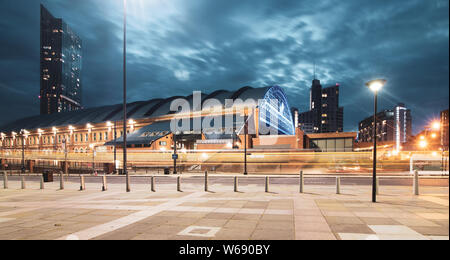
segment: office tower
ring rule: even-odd
[[[343,107],[339,107],[339,84],[325,88],[322,87],[320,80],[314,79],[310,91],[310,111],[299,114],[299,124],[303,131],[307,133],[320,133],[339,132],[343,132],[343,125],[344,111]]]
[[[67,111],[77,110],[82,108],[81,91],[82,87],[81,82],[82,54],[81,56],[82,44],[81,40],[69,26],[61,18],[56,18],[41,4],[40,38],[40,114],[49,114]]]
[[[440,118],[441,140],[441,146],[442,146],[444,151],[448,151],[449,147],[449,111],[448,109],[443,111],[440,114]]]

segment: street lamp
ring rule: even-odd
[[[248,125],[248,111],[246,108],[244,111],[244,173],[242,174],[247,175],[248,175],[247,168],[247,143]]]
[[[428,146],[428,142],[425,140],[420,140],[418,144],[420,148],[424,149]]]
[[[92,142],[90,145],[89,143],[89,146],[92,150],[93,154],[92,152],[92,173],[94,176],[95,172],[95,157],[96,153],[95,150],[95,146]]]
[[[373,93],[374,91],[374,107],[373,124],[374,122],[373,129],[373,172],[372,193],[372,202],[376,203],[376,191],[377,185],[376,178],[376,174],[377,152],[377,97],[378,93],[383,87],[386,83],[387,81],[383,79],[378,79],[366,83],[366,85]]]
[[[56,127],[52,127],[52,130],[54,135],[53,139],[54,138],[53,140],[54,148],[55,153],[57,149],[56,139],[57,137],[57,131],[58,131]]]
[[[24,156],[25,144],[25,135],[27,131],[25,129],[21,129],[20,133],[22,137],[22,164],[21,173],[25,173],[25,160]]]
[[[126,91],[126,34],[127,6],[127,0],[123,0],[124,8],[124,25],[123,48],[123,134],[123,169],[124,173],[126,176],[126,192],[130,192],[130,184],[129,175],[127,169],[127,122]]]
[[[432,129],[436,131],[440,130],[440,126],[441,128],[440,123],[441,122],[436,121],[435,120],[432,124]]]
[[[177,150],[177,134],[174,130],[173,137],[174,152],[172,156],[173,158],[173,168],[174,166],[173,174],[177,174],[177,163],[176,165],[178,157]]]

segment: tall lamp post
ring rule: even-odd
[[[376,203],[376,194],[377,184],[376,179],[377,179],[376,175],[377,153],[377,97],[378,93],[383,87],[386,83],[387,81],[383,79],[377,79],[379,80],[374,80],[367,83],[366,84],[367,88],[368,86],[373,93],[374,91],[374,110],[373,123],[374,121],[373,130],[373,137],[372,135],[373,141],[373,172],[372,193],[372,202]]]
[[[22,163],[21,172],[24,173],[25,173],[25,160],[24,156],[25,144],[24,145],[25,141],[25,129],[21,129],[20,134],[21,132],[22,140]]]
[[[244,111],[244,173],[242,174],[247,175],[248,175],[247,168],[247,144],[248,126],[248,111],[246,108]]]
[[[176,165],[178,157],[177,150],[177,134],[178,133],[174,132],[173,137],[174,148],[174,152],[172,156],[173,158],[173,166],[174,164],[173,168],[174,166],[173,174],[177,174],[177,163]]]
[[[123,169],[124,173],[126,176],[126,192],[130,192],[130,184],[129,175],[127,169],[127,109],[126,104],[127,106],[126,95],[126,31],[127,9],[127,0],[123,0],[124,6],[124,23],[123,56]]]
[[[114,121],[114,134],[113,132],[114,138],[114,174],[118,173],[117,172],[117,143],[116,141],[117,137],[117,133],[116,126],[117,121]]]

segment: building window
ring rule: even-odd
[[[97,139],[97,134],[95,133],[93,133],[93,141],[96,141]]]
[[[102,133],[100,131],[99,136],[99,141],[103,140],[102,139]]]
[[[104,134],[104,139],[106,142],[109,138],[108,139],[108,134],[106,131]]]
[[[165,141],[160,141],[159,144],[161,146],[167,146],[167,142]]]

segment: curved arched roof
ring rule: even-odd
[[[19,132],[22,129],[33,130],[31,129],[58,127],[70,125],[80,125],[89,123],[93,124],[111,121],[116,121],[123,120],[123,108],[121,104],[118,104],[67,112],[57,113],[49,115],[41,115],[24,118],[8,123],[0,127],[0,131],[5,133],[13,131]],[[191,95],[185,97],[179,96],[162,99],[154,99],[146,101],[141,101],[127,104],[127,118],[138,119],[151,118],[158,117],[170,114],[170,105],[172,101],[178,98],[185,98],[189,102],[192,108],[193,96]],[[236,91],[219,90],[214,92],[209,95],[202,93],[201,101],[202,103],[206,100],[212,98],[219,100],[223,104],[225,104],[225,99],[241,99],[244,101],[250,98],[257,100],[262,99],[271,87],[255,88],[246,86]]]

